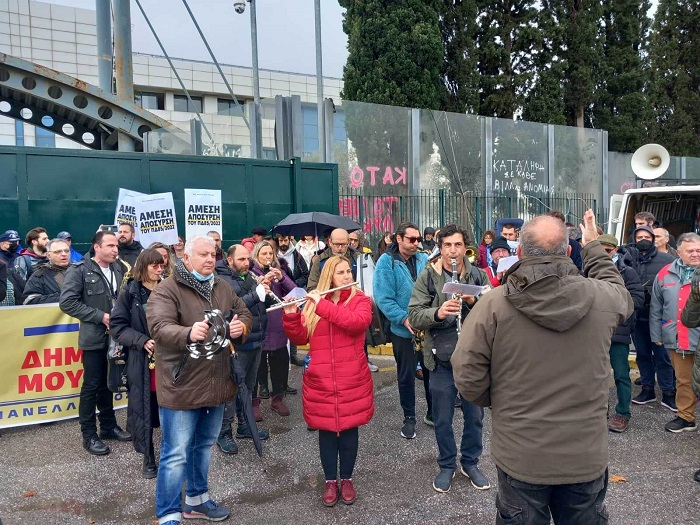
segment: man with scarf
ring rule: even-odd
[[[70,261],[71,252],[69,244],[64,240],[56,238],[50,241],[47,245],[47,254],[49,262],[38,267],[31,276],[27,282],[23,294],[23,298],[24,304],[39,304],[58,303],[60,298],[60,293]]]
[[[636,227],[633,233],[634,243],[620,248],[619,252],[623,257],[623,262],[633,268],[639,276],[645,291],[645,299],[644,308],[637,311],[638,315],[632,337],[636,351],[636,361],[641,375],[642,391],[631,401],[635,404],[641,405],[656,401],[655,386],[655,374],[662,392],[662,400],[661,404],[670,410],[675,411],[675,388],[672,365],[668,352],[664,346],[658,346],[652,343],[650,336],[649,315],[652,288],[657,275],[662,268],[675,260],[672,255],[658,252],[654,244],[655,238],[653,230],[650,226],[642,225]]]
[[[674,433],[696,430],[695,415],[697,400],[691,386],[691,378],[696,351],[700,337],[700,328],[690,328],[682,322],[681,314],[691,293],[691,280],[700,265],[700,236],[694,233],[684,233],[678,239],[678,248],[679,258],[661,269],[656,278],[653,286],[649,320],[651,341],[659,348],[664,348],[669,352],[675,373],[677,385],[674,406],[677,406],[677,417],[665,424],[665,430]]]
[[[146,314],[148,323],[155,345],[156,376],[160,419],[163,434],[156,488],[156,515],[160,525],[179,525],[183,518],[221,521],[229,517],[230,511],[216,502],[208,492],[208,473],[212,449],[221,429],[225,403],[236,399],[237,387],[231,377],[230,352],[228,346],[209,358],[193,358],[190,353],[195,346],[204,351],[202,344],[207,341],[211,326],[205,319],[205,311],[217,309],[225,314],[231,310],[233,314],[227,334],[234,347],[242,346],[252,327],[252,317],[242,300],[236,296],[231,287],[215,275],[216,245],[211,237],[199,235],[187,240],[183,260],[178,261],[175,272],[157,287],[150,297]],[[182,490],[186,482],[185,503],[183,507]]]

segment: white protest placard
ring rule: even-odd
[[[155,242],[160,242],[167,245],[176,244],[178,241],[178,236],[177,227],[173,197],[171,192],[156,194],[139,196],[136,206],[139,218],[137,228],[140,238],[141,244],[146,247]]]
[[[496,272],[499,273],[507,271],[512,266],[519,261],[518,256],[511,256],[509,257],[504,257],[499,260]]]
[[[135,191],[123,188],[119,188],[119,192],[113,225],[118,225],[124,223],[132,224],[137,229],[138,217],[138,211],[136,208],[138,198],[144,196],[145,194]],[[136,239],[138,239],[138,229],[136,232]]]
[[[222,237],[222,215],[221,190],[197,189],[184,189],[185,205],[185,234],[188,239],[197,235],[205,235],[211,231],[217,231]]]

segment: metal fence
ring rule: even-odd
[[[605,225],[607,210],[600,208],[594,194],[557,194],[531,195],[515,192],[490,195],[474,192],[457,193],[444,189],[421,190],[415,195],[395,195],[377,194],[347,189],[339,191],[339,214],[352,218],[363,226],[363,232],[373,248],[385,232],[393,232],[398,224],[407,221],[417,224],[421,230],[428,226],[437,228],[446,224],[455,223],[467,228],[473,244],[477,244],[485,231],[494,228],[496,220],[502,218],[519,218],[526,221],[535,216],[555,210],[560,211],[565,215],[567,222],[577,225],[588,208],[594,209],[600,225]]]

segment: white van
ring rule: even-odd
[[[636,213],[643,211],[651,212],[669,233],[677,238],[680,234],[688,232],[700,232],[700,185],[678,186],[680,185],[666,186],[656,185],[654,186],[628,190],[622,195],[615,195],[611,197],[609,218],[607,232],[617,238],[621,244],[626,244],[630,235],[634,228],[634,217]],[[657,184],[664,181],[656,181]]]

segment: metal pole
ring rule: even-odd
[[[260,96],[259,73],[258,57],[257,34],[256,5],[256,0],[249,0],[250,4],[251,37],[252,51],[252,55],[254,99],[251,133],[251,151],[253,158],[262,158],[262,146],[261,111]]]
[[[117,96],[121,99],[133,103],[134,99],[132,51],[131,29],[130,0],[114,0],[114,17],[115,21],[114,30],[116,78]]]
[[[321,38],[322,34],[321,27],[321,15],[320,0],[314,0],[315,14],[315,32],[316,54],[316,70],[317,92],[317,114],[318,136],[319,160],[322,162],[327,162],[325,134],[326,135],[324,114],[323,93],[322,53],[322,45]]]
[[[97,55],[99,87],[104,91],[108,93],[112,93],[113,64],[112,31],[110,4],[110,0],[95,0],[96,12]]]
[[[114,0],[114,46],[115,66],[116,94],[119,99],[132,104],[134,100],[131,30],[130,0]],[[118,151],[135,151],[135,143],[133,139],[122,133],[118,133]]]

